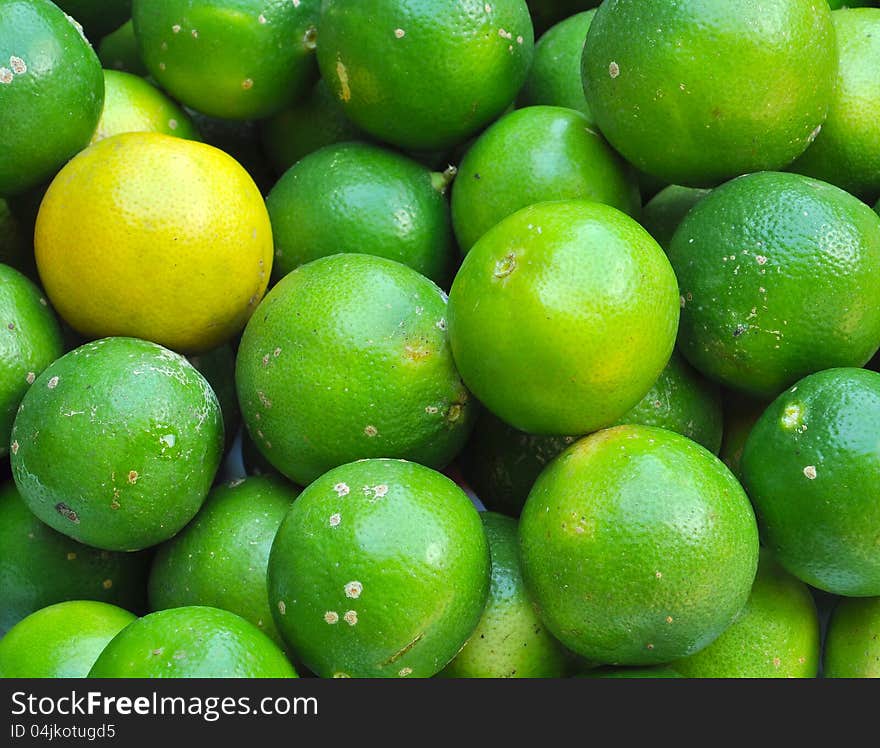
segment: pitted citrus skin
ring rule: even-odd
[[[310,262],[289,273],[272,289],[246,328],[238,351],[236,381],[242,413],[250,436],[265,458],[293,482],[305,486],[329,469],[359,458],[399,457],[442,469],[457,455],[470,433],[476,406],[456,370],[448,340],[446,295],[439,287],[409,267],[388,259],[362,254],[337,254]]]
[[[783,169],[802,154],[818,133],[831,103],[837,70],[838,56],[830,9],[824,0],[742,0],[733,4],[716,0],[607,0],[597,10],[585,42],[582,73],[587,102],[600,130],[616,149],[637,168],[675,185],[710,186],[748,172]]]
[[[880,530],[880,509],[876,500],[880,486],[880,456],[877,449],[877,436],[880,431],[880,374],[863,369],[841,368],[818,372],[799,381],[774,400],[751,430],[745,445],[741,465],[744,483],[755,506],[764,541],[784,568],[810,585],[835,594],[857,597],[880,595],[880,560],[875,549]]]
[[[0,161],[0,196],[16,195],[40,184],[53,176],[64,163],[88,144],[102,111],[104,92],[102,69],[97,56],[74,21],[49,0],[0,0],[0,132],[2,136],[3,157]]]
[[[469,252],[454,281],[449,300],[449,327],[453,354],[465,383],[488,409],[519,430],[535,434],[583,434],[609,425],[637,404],[659,376],[672,354],[678,321],[679,305],[676,279],[664,252],[635,221],[611,206],[576,200],[540,203],[514,213],[486,233]]]
[[[89,672],[89,678],[294,678],[299,676],[280,648],[254,625],[229,611],[203,606],[188,606],[155,612],[136,620],[120,632],[103,650]]]
[[[176,534],[195,515],[208,493],[221,459],[224,435],[220,405],[208,382],[181,356],[152,342],[129,338],[108,338],[85,344],[57,360],[37,378],[21,405],[12,430],[11,457],[14,480],[29,509],[52,528],[80,542],[105,550],[132,551],[155,545]]]
[[[98,142],[73,159],[52,182],[40,206],[35,233],[36,261],[45,290],[60,315],[77,331],[88,337],[131,336],[152,340],[179,352],[204,352],[222,344],[241,330],[264,294],[271,272],[273,249],[271,226],[261,193],[247,172],[232,157],[212,146],[158,133],[137,132],[118,135]]]
[[[526,79],[532,59],[534,36],[530,17],[524,0],[379,0],[367,3],[344,0],[324,0],[319,21],[320,39],[316,53],[322,76],[350,118],[360,128],[378,138],[401,148],[416,150],[435,150],[456,146],[497,118],[513,101]]]
[[[758,398],[771,399],[803,376],[828,368],[864,365],[880,347],[880,307],[875,303],[880,289],[880,219],[867,205],[837,187],[795,173],[762,172],[733,179],[702,199],[687,214],[669,244],[668,255],[678,279],[682,305],[678,348],[701,373],[731,388]]]
[[[269,561],[268,586],[275,623],[294,653],[319,677],[432,677],[457,654],[480,620],[489,587],[490,563],[488,545],[478,514],[465,493],[448,478],[421,465],[400,460],[370,459],[337,467],[316,480],[297,498],[275,538]]]
[[[593,662],[627,665],[661,664],[695,653],[715,640],[733,621],[746,602],[757,570],[758,534],[754,514],[745,492],[720,460],[699,445],[675,433],[648,426],[618,426],[586,437],[569,448],[544,470],[529,494],[520,521],[520,546],[524,577],[546,627],[569,649]]]

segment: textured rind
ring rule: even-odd
[[[221,458],[224,434],[219,402],[209,384],[183,357],[156,344],[131,338],[107,338],[83,345],[54,362],[34,383],[22,403],[13,428],[11,450],[13,476],[25,502],[36,515],[54,529],[81,542],[104,549],[132,551],[152,546],[174,535],[196,514],[209,490]]]
[[[488,593],[490,567],[489,550],[480,518],[467,496],[450,479],[418,464],[397,460],[363,460],[333,469],[311,484],[296,500],[275,538],[269,561],[269,596],[276,625],[298,658],[320,677],[430,677],[440,671],[459,651],[479,621]]]

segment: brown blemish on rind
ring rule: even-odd
[[[131,470],[128,474],[128,482],[133,485],[138,481],[139,475],[137,471]]]
[[[55,509],[59,514],[75,524],[79,524],[80,522],[77,512],[64,503],[60,502],[55,505]]]
[[[380,667],[384,667],[394,663],[414,648],[424,636],[424,632],[420,632],[416,637],[386,660],[380,664]]]
[[[516,270],[517,264],[516,256],[513,252],[509,252],[505,257],[496,262],[495,269],[493,274],[496,279],[504,278],[512,274]]]

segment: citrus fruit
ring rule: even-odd
[[[369,3],[353,3],[346,0],[326,0],[322,3],[317,57],[322,76],[350,119],[358,126],[374,136],[400,147],[418,150],[442,149],[461,143],[499,116],[513,101],[528,74],[533,52],[533,31],[525,0],[374,0]]]
[[[488,231],[469,252],[452,286],[449,304],[449,325],[452,350],[461,375],[471,391],[495,414],[521,431],[538,434],[581,434],[609,425],[638,403],[661,373],[672,353],[678,320],[678,291],[675,277],[663,251],[637,223],[615,208],[585,201],[543,202],[518,211]]]
[[[708,376],[755,397],[771,398],[806,374],[837,366],[862,366],[880,346],[880,307],[875,303],[880,284],[880,218],[856,198],[835,187],[800,175],[768,172],[739,177],[712,192],[690,211],[673,237],[668,253],[680,286],[682,302],[679,348],[695,367]]]
[[[664,249],[668,249],[675,232],[691,208],[709,194],[711,190],[670,185],[659,191],[644,207],[641,214],[640,223]]]
[[[828,592],[849,596],[880,596],[880,562],[876,550],[880,529],[880,507],[875,499],[880,489],[880,455],[877,448],[877,435],[880,431],[880,374],[862,369],[843,368],[828,370],[806,377],[777,397],[753,427],[745,446],[742,458],[743,481],[755,506],[764,541],[782,565],[806,583]]]
[[[2,133],[4,158],[0,161],[0,196],[19,193],[48,179],[69,159],[88,144],[100,116],[103,103],[103,78],[100,62],[91,47],[71,20],[54,4],[46,0],[0,0],[0,129]]]
[[[520,543],[524,577],[546,627],[569,649],[591,660],[607,664],[640,665],[667,663],[705,648],[728,627],[745,604],[755,575],[758,556],[758,533],[751,504],[736,479],[714,455],[687,438],[666,430],[644,426],[622,426],[604,430],[577,442],[546,467],[531,490],[520,519]]]
[[[464,647],[441,673],[442,677],[457,678],[546,678],[563,677],[566,669],[566,656],[561,646],[547,631],[535,612],[524,586],[518,555],[517,521],[501,515],[487,512],[480,515],[487,538],[491,561],[491,574],[488,598],[482,617]]]
[[[270,605],[280,632],[297,656],[319,677],[431,677],[456,655],[479,622],[486,599],[489,582],[489,550],[479,516],[467,496],[450,479],[423,466],[401,460],[371,459],[340,466],[319,477],[299,495],[282,524],[271,549],[268,579]]]
[[[223,426],[218,400],[205,379],[182,357],[156,344],[131,338],[108,338],[81,346],[55,361],[38,377],[25,396],[13,427],[11,449],[14,478],[24,500],[37,517],[58,531],[88,545],[109,550],[136,550],[157,544],[177,533],[197,512],[207,494],[220,461],[223,443]]]
[[[39,289],[23,275],[9,266],[0,264],[0,459],[9,453],[9,437],[18,406],[30,386],[44,369],[62,354],[63,350],[60,328]]]
[[[591,8],[599,4],[600,0],[526,0],[537,32],[541,32],[578,12]]]
[[[280,643],[280,638],[273,622],[267,596],[266,573],[272,541],[296,494],[296,490],[277,479],[253,477],[245,480],[239,479],[213,489],[199,512],[186,528],[159,548],[152,567],[149,584],[150,604],[153,610],[194,605],[217,607],[240,615]]]
[[[813,678],[817,675],[820,656],[820,628],[815,604],[807,586],[789,574],[777,564],[767,550],[761,550],[757,575],[747,602],[734,623],[706,648],[695,654],[673,663],[671,667],[687,678]]]
[[[705,187],[744,173],[784,168],[805,151],[825,119],[834,90],[838,59],[829,6],[817,0],[745,0],[724,4],[713,0],[608,0],[597,10],[585,43],[582,73],[587,102],[602,133],[622,155],[640,169],[674,184]]]
[[[487,506],[512,516],[518,516],[532,486],[545,465],[578,439],[574,436],[531,435],[517,430],[484,410],[478,418],[470,440],[459,460],[466,476],[480,498]],[[661,427],[681,433],[717,453],[722,435],[722,411],[718,388],[705,380],[674,351],[668,364],[655,383],[638,404],[618,420],[617,424],[637,424]]]
[[[448,204],[444,196],[447,179],[404,156],[378,146],[351,142],[327,146],[306,156],[284,174],[269,194],[266,201],[272,225],[275,247],[274,272],[279,279],[295,268],[314,259],[337,253],[359,253],[385,257],[403,263],[440,284],[449,278],[454,251]]]
[[[456,236],[462,251],[468,252],[480,237],[506,217],[520,209],[539,202],[581,199],[608,204],[630,214],[637,212],[640,206],[637,186],[625,163],[590,126],[584,114],[566,108],[539,106],[517,110],[503,117],[480,136],[462,159],[452,192],[452,214]]]
[[[170,99],[144,79],[128,73],[111,70],[104,70],[105,88],[104,109],[91,142],[95,142],[114,135],[131,132],[156,132],[199,141],[199,136],[187,114]]]
[[[296,102],[263,122],[261,129],[262,142],[274,169],[281,174],[307,155],[325,146],[340,142],[364,139],[362,133],[346,116],[341,106],[329,90],[323,80],[319,80],[306,98]]]
[[[14,626],[0,641],[0,678],[84,678],[105,646],[124,628],[136,618],[133,614],[116,606],[94,601],[71,601],[55,604],[32,613]]]
[[[42,282],[55,308],[72,327],[86,336],[128,335],[148,339],[177,350],[196,353],[219,346],[242,328],[265,291],[271,270],[272,256],[271,226],[262,197],[250,177],[232,158],[212,146],[156,133],[128,133],[98,142],[71,161],[53,181],[41,205],[35,232],[36,259]]]
[[[555,25],[542,35],[535,47],[534,58],[529,77],[519,95],[520,105],[546,105],[564,107],[579,111],[586,116],[591,126],[595,126],[585,97],[581,75],[581,62],[585,39],[596,10],[590,10],[569,17]]]
[[[880,126],[877,121],[880,110],[880,93],[876,84],[875,72],[880,62],[880,8],[860,8],[855,10],[839,10],[832,13],[840,57],[837,84],[827,118],[816,140],[791,168],[797,172],[830,182],[854,194],[873,200],[880,196]]]
[[[880,678],[880,597],[858,599],[848,598],[839,599],[830,619],[825,642],[823,675],[827,678]]]
[[[719,455],[722,460],[738,479],[742,480],[741,465],[742,456],[746,441],[753,427],[765,410],[769,403],[763,400],[757,400],[733,391],[725,391],[723,398],[724,428],[721,448]]]
[[[577,677],[586,678],[617,679],[630,679],[681,678],[682,676],[674,670],[667,666],[660,665],[651,667],[603,667],[588,671],[577,675]]]
[[[24,617],[48,605],[70,600],[97,600],[135,611],[141,610],[145,602],[148,559],[144,553],[118,553],[98,550],[81,544],[53,530],[37,519],[24,503],[14,485],[10,483],[0,487],[0,599],[4,600],[0,613],[0,636]]]
[[[57,0],[57,5],[66,13],[73,17],[82,27],[87,36],[95,42],[102,37],[117,29],[131,17],[132,0]]]
[[[248,119],[266,117],[279,111],[307,90],[314,76],[315,27],[320,4],[318,0],[267,3],[262,0],[133,0],[133,24],[143,61],[153,77],[173,96],[184,104],[208,115],[230,119]]]
[[[97,49],[98,56],[104,68],[118,70],[141,76],[148,76],[149,72],[141,59],[133,26],[133,22],[130,18],[127,22],[101,40]]]
[[[254,625],[230,612],[211,607],[189,606],[154,612],[130,624],[111,641],[96,660],[89,674],[89,678],[288,678],[297,677],[297,673],[280,648]]]
[[[453,459],[469,435],[475,407],[455,368],[446,330],[447,304],[445,294],[430,281],[404,265],[388,259],[359,254],[340,254],[315,260],[292,271],[273,288],[245,330],[238,352],[236,381],[244,422],[261,452],[283,475],[304,486],[331,468],[361,457],[401,457],[442,469]]]

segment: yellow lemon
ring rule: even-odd
[[[68,163],[53,180],[40,206],[35,233],[35,252],[40,277],[54,307],[73,328],[89,337],[130,336],[147,339],[183,352],[198,352],[216,347],[241,330],[264,293],[270,276],[273,248],[271,226],[261,194],[248,173],[233,158],[212,146],[156,133],[132,133],[114,136],[91,146]]]

